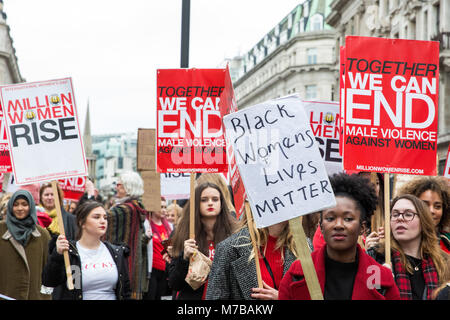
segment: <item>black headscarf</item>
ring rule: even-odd
[[[38,221],[37,219],[36,208],[34,200],[32,196],[28,191],[24,190],[17,190],[12,196],[8,202],[7,209],[7,215],[6,224],[9,231],[15,240],[22,244],[25,248],[30,238],[30,235],[34,230]],[[28,216],[23,219],[17,219],[13,213],[13,203],[19,198],[23,198],[28,202],[29,206],[29,212]]]

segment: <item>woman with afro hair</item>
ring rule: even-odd
[[[365,179],[357,175],[349,175],[342,173],[333,175],[330,180],[336,199],[336,207],[324,210],[320,214],[320,228],[326,244],[313,252],[311,255],[317,275],[325,300],[395,300],[400,299],[399,291],[396,285],[390,270],[378,263],[372,258],[357,244],[358,236],[362,233],[364,225],[376,209],[377,197],[374,190]],[[291,266],[289,270],[282,279],[279,290],[279,300],[309,300],[310,296],[300,261],[296,260]]]

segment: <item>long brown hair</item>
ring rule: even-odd
[[[442,201],[442,216],[438,226],[440,232],[446,228],[450,227],[450,189],[448,186],[446,178],[439,176],[424,176],[415,178],[408,182],[404,184],[398,192],[399,195],[404,194],[412,194],[419,198],[421,194],[429,190],[437,193]]]
[[[412,202],[417,212],[417,217],[419,218],[421,230],[421,234],[420,253],[423,260],[425,256],[430,256],[436,268],[440,282],[447,278],[450,271],[448,265],[449,257],[439,246],[434,224],[429,209],[424,202],[415,196],[410,194],[406,194],[397,197],[392,200],[390,208],[392,209],[397,202],[403,198]],[[409,273],[413,274],[413,269],[402,248],[398,241],[393,236],[392,229],[391,232],[391,245],[392,249],[398,251],[400,255],[401,262]]]
[[[195,238],[200,252],[208,256],[208,246],[207,235],[203,225],[201,222],[200,205],[201,193],[207,188],[214,188],[220,193],[221,209],[220,214],[218,215],[213,229],[214,235],[214,241],[215,245],[232,234],[235,228],[235,224],[229,210],[221,189],[215,184],[209,182],[198,185],[195,189]],[[188,201],[183,209],[183,213],[178,223],[173,236],[173,249],[174,257],[180,256],[184,249],[184,241],[189,239],[190,209],[190,201]]]

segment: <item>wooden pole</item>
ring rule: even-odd
[[[385,245],[385,263],[391,264],[391,245],[390,232],[391,234],[390,227],[390,188],[389,173],[384,173],[384,197],[385,215],[384,219]]]
[[[57,216],[60,235],[64,235],[65,237],[65,233],[63,221],[61,209],[61,205],[59,199],[59,195],[57,186],[57,182],[58,181],[54,180],[50,183],[52,184],[52,188],[55,201],[55,205]],[[64,251],[63,254],[65,265],[67,280],[67,286],[69,290],[73,290],[74,289],[72,277],[72,272],[69,258],[68,251]]]
[[[195,172],[191,172],[190,179],[190,239],[195,239],[195,180],[196,174]]]
[[[385,204],[380,204],[380,200],[379,202],[378,200],[376,209],[371,219],[371,231],[375,231],[378,232],[378,228],[381,226],[383,219],[382,215],[381,217],[380,205],[382,206]],[[375,185],[376,185],[377,175],[375,172],[371,172],[371,182]],[[379,193],[376,197],[380,197]],[[381,186],[381,181],[379,181],[380,183]]]
[[[307,243],[306,236],[302,224],[302,217],[289,220],[290,230],[293,235],[294,240],[296,245],[296,249],[298,254],[298,259],[300,260],[306,282],[308,289],[310,294],[311,300],[323,300],[323,295],[314,265],[311,257],[311,253]]]
[[[256,243],[256,241],[254,231],[254,223],[252,214],[249,203],[246,200],[245,205],[245,211],[247,220],[247,224],[249,232],[251,239],[253,251],[255,252],[255,258],[256,270],[258,286],[259,288],[263,288],[263,284],[262,279],[260,266],[259,261],[259,249]]]

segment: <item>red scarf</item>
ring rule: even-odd
[[[405,267],[401,264],[400,253],[397,251],[393,251],[392,258],[393,265],[395,272],[395,280],[400,292],[400,296],[402,300],[412,300],[412,291],[411,284],[408,273]],[[422,261],[422,268],[425,281],[425,287],[427,291],[427,300],[432,300],[432,296],[433,290],[438,287],[438,275],[434,264],[430,256],[426,256]]]

